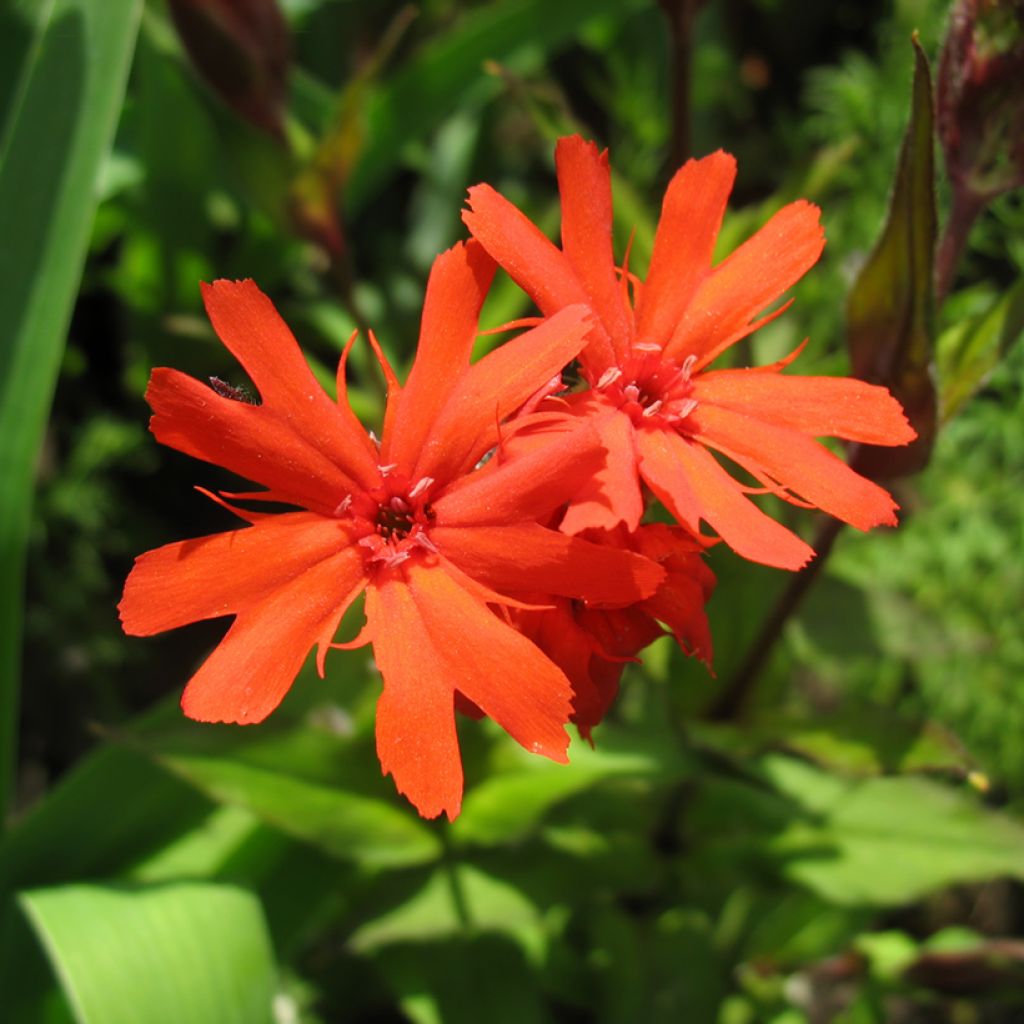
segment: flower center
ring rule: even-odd
[[[696,407],[691,376],[695,356],[688,357],[681,366],[662,361],[660,348],[653,346],[641,346],[619,366],[610,367],[601,375],[594,388],[603,393],[619,408],[630,416],[636,425],[653,422],[665,426],[679,427]]]
[[[393,467],[382,465],[380,486],[354,496],[349,494],[338,506],[335,515],[353,518],[363,535],[357,542],[364,550],[368,566],[396,567],[421,552],[436,554],[437,550],[429,536],[429,528],[436,516],[428,499],[434,480],[426,476],[412,486],[401,477],[392,475]]]

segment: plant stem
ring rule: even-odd
[[[829,517],[820,527],[813,545],[816,556],[806,567],[792,577],[778,598],[772,610],[740,665],[710,709],[709,718],[716,721],[734,720],[743,716],[757,680],[789,619],[797,610],[804,596],[820,574],[844,524],[840,520]]]
[[[669,23],[672,52],[671,82],[672,114],[671,165],[673,170],[682,164],[691,155],[691,91],[693,36],[694,24],[697,12],[704,0],[659,0]]]
[[[971,227],[986,204],[986,200],[961,187],[954,187],[950,216],[945,226],[937,251],[935,270],[935,297],[936,309],[940,308],[952,285],[956,269],[965,248]]]

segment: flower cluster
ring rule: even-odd
[[[610,181],[606,155],[576,136],[558,142],[557,165],[562,204],[562,249],[556,247],[519,211],[486,185],[473,188],[464,218],[474,238],[438,256],[429,277],[415,359],[403,385],[370,335],[389,386],[380,440],[357,420],[347,401],[344,353],[338,369],[336,401],[322,390],[272,303],[252,282],[217,281],[202,290],[214,330],[252,379],[259,405],[170,369],[154,369],[147,393],[158,441],[256,482],[264,490],[215,497],[250,525],[239,530],[168,545],[139,557],[119,608],[126,632],[146,636],[206,618],[234,616],[230,630],[185,687],[182,709],[198,721],[259,723],[280,703],[313,647],[321,675],[329,648],[370,643],[383,681],[376,717],[377,748],[382,769],[425,817],[459,814],[463,784],[455,711],[489,716],[529,751],[565,762],[570,721],[588,738],[615,696],[623,666],[666,630],[688,652],[711,664],[711,641],[704,608],[715,581],[702,556],[714,537],[699,532],[702,520],[740,556],[795,570],[814,553],[801,539],[761,511],[747,495],[760,491],[824,510],[861,529],[895,521],[892,498],[818,443],[820,435],[891,446],[914,438],[897,402],[883,389],[850,379],[795,377],[781,372],[792,359],[756,369],[708,369],[725,349],[782,311],[756,318],[816,261],[823,244],[817,209],[800,201],[784,208],[732,255],[713,267],[712,253],[736,168],[724,152],[685,164],[668,186],[646,283],[613,261]],[[529,329],[471,363],[479,315],[498,264],[534,299],[541,313]],[[356,641],[335,643],[341,618],[361,594],[366,622]],[[284,503],[296,510],[272,514],[237,506],[236,501]],[[676,524],[643,521],[652,494]],[[745,485],[718,461],[716,451],[757,482]],[[578,365],[582,387],[568,388],[562,374]]]

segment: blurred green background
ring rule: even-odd
[[[354,328],[371,325],[397,365],[409,365],[427,272],[435,254],[464,236],[459,214],[467,186],[488,180],[553,234],[559,221],[551,152],[556,136],[577,130],[611,148],[619,255],[633,231],[632,267],[644,268],[671,163],[673,52],[666,14],[688,5],[641,0],[356,3],[351,0],[281,0],[279,24],[270,3],[173,3],[132,0],[8,0],[0,13],[0,307],[7,337],[0,353],[0,540],[5,576],[0,615],[4,704],[20,738],[0,751],[16,767],[7,834],[0,843],[0,1018],[13,1021],[162,1022],[773,1022],[1010,1022],[1024,1020],[1024,632],[1024,407],[1021,326],[1024,208],[1020,189],[1000,197],[980,216],[934,329],[941,395],[972,394],[939,431],[930,465],[893,486],[906,515],[899,530],[840,536],[834,553],[770,656],[741,715],[722,722],[709,714],[789,579],[714,550],[716,678],[660,640],[626,675],[620,700],[591,750],[576,739],[568,769],[532,759],[488,723],[461,723],[468,797],[455,824],[423,823],[380,776],[371,736],[378,683],[366,651],[332,653],[325,683],[307,669],[278,713],[260,728],[199,726],[176,709],[183,682],[225,629],[215,621],[147,641],[122,636],[115,607],[134,555],[169,541],[234,527],[233,517],[191,489],[235,486],[228,474],[155,445],[142,395],[153,365],[245,383],[203,316],[198,281],[251,276],[273,298],[329,388],[340,348]],[[739,158],[739,180],[720,248],[726,253],[783,202],[803,195],[823,207],[825,257],[796,289],[794,306],[735,356],[769,362],[810,337],[798,373],[846,373],[846,296],[882,230],[910,108],[914,29],[934,67],[949,17],[945,0],[713,0],[693,6],[691,152],[726,148]],[[367,422],[381,414],[381,383],[358,344],[350,397]],[[530,313],[528,300],[500,276],[483,316],[487,327]],[[778,511],[810,538],[812,514]],[[940,221],[950,205],[950,185],[938,175]],[[210,19],[233,6],[244,24]]]

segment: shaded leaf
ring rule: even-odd
[[[73,885],[21,893],[20,902],[48,955],[79,1024],[163,1024],[266,1024],[271,1018],[271,1002],[276,980],[273,956],[260,905],[252,894],[232,886],[184,882],[136,889],[95,885]]]
[[[934,185],[934,135],[931,80],[927,59],[915,36],[915,63],[911,115],[900,155],[888,216],[880,239],[851,290],[847,308],[847,339],[854,376],[888,387],[901,402],[919,438],[904,448],[858,447],[853,462],[858,471],[873,477],[896,477],[919,471],[929,460],[936,429],[936,395],[932,376],[934,297],[933,283],[936,224]]]

